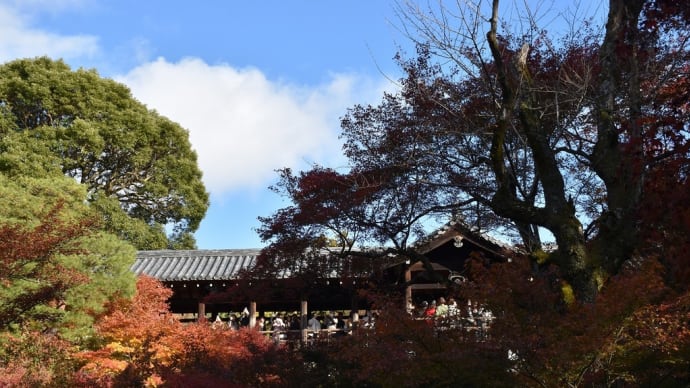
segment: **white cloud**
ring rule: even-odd
[[[61,58],[94,57],[99,51],[98,40],[95,36],[85,35],[64,36],[44,31],[38,28],[32,27],[25,22],[25,15],[21,15],[17,9],[0,5],[0,63],[18,58],[33,57],[45,55],[54,58]]]
[[[117,80],[129,86],[137,99],[189,130],[191,143],[197,151],[206,186],[215,196],[238,189],[263,189],[276,178],[274,170],[283,167],[304,168],[306,163],[342,163],[341,144],[339,138],[339,118],[351,104],[367,102],[381,95],[382,86],[350,75],[334,74],[327,83],[312,87],[292,85],[267,79],[262,72],[254,68],[237,69],[227,65],[209,65],[199,59],[189,58],[173,64],[161,58],[139,66]]]
[[[303,169],[313,162],[338,167],[344,164],[339,138],[339,119],[352,104],[378,101],[387,82],[373,80],[351,74],[330,74],[326,81],[318,85],[299,85],[283,81],[270,80],[257,68],[235,68],[229,65],[210,65],[199,59],[191,58],[172,63],[162,58],[152,62],[148,61],[152,48],[147,39],[135,38],[124,48],[109,49],[108,53],[126,50],[130,58],[142,64],[115,79],[128,85],[136,98],[189,130],[191,143],[197,152],[207,187],[215,196],[241,189],[262,190],[276,179],[275,169],[286,167]],[[98,60],[102,53],[98,37],[89,35],[67,35],[54,33],[36,26],[32,21],[36,13],[88,7],[94,4],[89,0],[56,0],[51,7],[46,7],[48,0],[23,0],[0,4],[0,62],[44,55],[83,65],[90,59]]]

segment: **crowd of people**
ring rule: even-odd
[[[469,329],[479,329],[483,331],[487,329],[494,317],[491,311],[483,307],[476,302],[468,300],[466,309],[459,308],[457,303],[453,297],[449,298],[447,302],[443,296],[429,302],[423,299],[417,308],[413,304],[408,305],[408,313],[417,319],[422,319],[432,324],[442,327],[461,327]]]
[[[342,312],[311,312],[305,328],[308,332],[309,337],[315,337],[321,334],[331,336],[346,335],[352,332],[353,328],[360,326],[367,328],[373,327],[376,317],[376,312],[367,312],[361,318],[358,312],[354,310],[347,316]],[[262,314],[257,317],[254,325],[254,329],[271,334],[276,341],[287,339],[290,335],[297,336],[302,329],[302,318],[298,312],[292,313],[278,313],[267,318]],[[233,330],[238,330],[243,327],[250,327],[249,311],[245,308],[241,313],[229,313],[226,323],[218,313],[212,323],[213,328],[227,328]]]
[[[342,312],[312,312],[309,316],[305,327],[302,327],[302,318],[299,312],[271,314],[267,317],[261,314],[255,320],[254,329],[264,332],[273,337],[277,341],[292,339],[299,339],[303,329],[307,329],[307,338],[312,339],[350,334],[356,327],[373,328],[377,317],[377,312],[367,311],[361,318],[358,311],[353,310],[347,315]],[[466,308],[461,308],[453,297],[446,298],[440,297],[431,301],[421,300],[417,306],[410,303],[407,307],[407,313],[415,319],[423,320],[440,330],[451,328],[462,328],[468,330],[476,330],[480,333],[485,333],[494,317],[491,311],[474,302],[468,300]],[[212,323],[214,328],[226,328],[234,330],[250,326],[249,311],[245,308],[241,313],[229,313],[225,322],[218,313]]]

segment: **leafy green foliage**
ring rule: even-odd
[[[0,385],[21,386],[66,386],[79,366],[71,356],[77,346],[86,346],[94,336],[93,323],[105,310],[105,304],[109,301],[133,294],[134,276],[129,270],[135,254],[132,246],[99,229],[99,217],[84,202],[85,188],[61,173],[53,177],[38,178],[26,176],[9,177],[0,174],[0,292],[0,373]]]
[[[58,170],[88,187],[88,197],[103,214],[106,229],[131,242],[141,249],[165,248],[174,245],[192,248],[195,242],[190,236],[198,227],[208,206],[208,199],[186,130],[136,101],[125,86],[112,80],[102,78],[94,71],[82,70],[72,71],[65,63],[44,58],[11,61],[0,67],[0,100],[2,108],[2,130],[0,134],[0,169],[11,176],[25,175],[41,177]],[[173,236],[166,238],[165,226],[173,230]]]
[[[4,330],[17,330],[30,327],[40,331],[53,329],[72,339],[85,338],[92,334],[93,319],[102,311],[106,302],[117,296],[131,295],[133,291],[133,276],[129,270],[134,257],[134,248],[115,237],[99,230],[97,218],[88,206],[83,203],[84,193],[83,188],[71,179],[60,175],[54,179],[19,177],[11,180],[0,173],[0,202],[4,210],[0,219],[0,239],[1,271],[0,326]]]
[[[676,0],[611,2],[611,18],[600,36],[585,27],[557,44],[533,24],[525,36],[499,30],[494,17],[487,38],[472,29],[459,40],[432,39],[420,45],[417,59],[399,61],[406,73],[400,94],[385,96],[380,106],[355,106],[343,120],[346,153],[352,163],[347,173],[320,167],[298,174],[283,169],[277,189],[295,203],[262,220],[261,237],[272,243],[262,254],[263,276],[299,269],[304,281],[335,269],[345,275],[358,273],[351,248],[360,243],[385,244],[389,249],[358,252],[379,257],[394,253],[425,261],[411,243],[429,218],[460,215],[475,226],[500,228],[519,237],[530,255],[492,264],[477,254],[465,268],[468,281],[452,289],[456,300],[479,302],[496,316],[487,331],[477,335],[474,327],[413,320],[400,307],[401,294],[381,295],[373,301],[380,313],[373,329],[356,329],[351,336],[288,353],[255,331],[214,329],[206,324],[181,325],[166,309],[170,291],[153,279],[139,278],[136,297],[129,300],[131,248],[92,224],[94,210],[110,230],[139,247],[192,246],[189,233],[197,227],[207,201],[184,130],[137,103],[123,86],[83,70],[72,72],[64,63],[43,58],[13,62],[0,68],[0,250],[0,323],[7,332],[0,337],[0,384],[29,385],[314,386],[680,386],[690,380],[690,311],[688,257],[690,247],[688,105],[688,8]],[[558,243],[558,252],[544,255],[536,227],[551,229]],[[332,247],[343,248],[333,259],[303,251]],[[165,236],[165,225],[177,225],[172,236]],[[89,331],[95,318],[97,335]]]
[[[58,205],[55,210],[49,213],[43,222],[32,230],[25,230],[20,227],[6,225],[0,228],[0,251],[3,259],[0,267],[2,286],[0,297],[0,327],[6,330],[11,327],[21,327],[33,321],[45,323],[58,321],[63,311],[57,307],[65,301],[67,290],[87,282],[88,278],[76,268],[70,257],[79,254],[79,246],[73,242],[88,233],[91,225],[87,222],[67,226],[56,216],[62,206]],[[49,306],[50,302],[57,306]]]

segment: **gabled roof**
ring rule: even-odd
[[[229,280],[236,279],[241,270],[251,268],[255,263],[260,249],[222,249],[220,250],[171,250],[139,251],[131,269],[136,275],[145,274],[153,277],[161,281],[185,281],[208,280]]]
[[[161,281],[191,281],[232,280],[237,279],[240,271],[252,268],[255,264],[261,249],[219,249],[217,250],[167,250],[139,251],[131,268],[135,275],[145,274],[153,277]],[[459,241],[465,239],[484,249],[497,255],[501,256],[503,251],[511,248],[481,232],[470,228],[461,222],[451,221],[414,245],[423,253],[433,250],[458,236],[462,237]],[[281,277],[289,277],[289,271],[282,272]]]
[[[515,251],[515,248],[504,243],[475,228],[473,228],[461,221],[455,220],[451,220],[435,231],[431,233],[425,238],[418,241],[413,245],[422,253],[426,253],[435,249],[451,240],[455,240],[459,243],[464,240],[467,240],[487,251],[502,257],[506,251]]]

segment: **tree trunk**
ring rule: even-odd
[[[490,31],[487,38],[498,73],[498,81],[501,88],[500,111],[492,140],[491,157],[498,187],[491,203],[492,208],[497,214],[512,219],[517,223],[542,225],[551,231],[555,236],[558,247],[555,259],[579,300],[592,303],[597,296],[597,286],[593,275],[594,269],[588,259],[583,228],[576,216],[574,207],[569,202],[566,195],[564,179],[556,158],[556,152],[549,143],[548,134],[552,132],[549,128],[544,128],[540,119],[534,112],[538,104],[532,94],[531,77],[525,63],[529,48],[524,45],[516,62],[508,63],[503,60],[497,37],[498,0],[494,0]],[[516,108],[519,116],[518,121],[533,155],[536,178],[541,180],[544,193],[544,207],[540,208],[519,199],[511,188],[510,176],[506,171],[503,149],[506,133],[513,118],[511,116]]]
[[[592,253],[607,271],[615,273],[634,250],[637,239],[636,213],[642,197],[643,173],[643,152],[642,132],[639,122],[641,114],[641,100],[637,53],[641,48],[637,47],[638,23],[644,0],[611,0],[610,5],[605,37],[600,50],[601,71],[598,94],[599,98],[598,104],[597,141],[591,159],[592,167],[603,181],[607,191],[607,210],[598,220],[599,233],[592,244]]]

